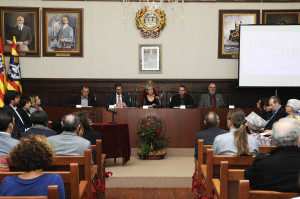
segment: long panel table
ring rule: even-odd
[[[228,130],[226,122],[226,117],[229,110],[228,108],[206,108],[184,109],[159,108],[155,109],[127,108],[119,108],[121,109],[116,109],[117,113],[115,113],[115,121],[120,123],[124,123],[128,124],[129,130],[130,143],[131,147],[137,147],[137,142],[139,139],[137,133],[138,129],[138,125],[142,118],[147,114],[154,114],[158,116],[164,123],[165,127],[165,136],[169,138],[170,141],[168,145],[169,148],[195,148],[195,137],[196,133],[206,128],[203,122],[206,114],[211,111],[215,111],[219,116],[221,121],[220,123],[220,127]],[[44,109],[48,114],[50,120],[55,121],[60,121],[63,115],[71,112],[75,112],[79,111],[86,110],[91,112],[93,117],[92,119],[94,123],[106,123],[112,121],[112,113],[104,108],[103,107],[93,108],[86,108],[82,109],[57,107],[44,107]],[[249,108],[242,108],[247,116],[251,111],[255,111],[257,109]]]

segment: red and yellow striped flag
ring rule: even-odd
[[[7,82],[6,86],[7,90],[14,90],[18,92],[22,95],[22,90],[21,77],[21,73],[19,60],[19,56],[17,50],[17,45],[15,36],[13,36],[13,46],[11,52],[10,62],[9,69],[7,75]]]
[[[4,54],[3,49],[1,35],[0,37],[0,107],[3,107],[4,105],[4,95],[6,91],[6,73]]]

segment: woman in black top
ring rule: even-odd
[[[19,104],[19,108],[17,110],[24,123],[25,127],[25,129],[26,129],[32,126],[32,125],[30,121],[30,114],[29,110],[31,106],[31,101],[29,97],[22,97],[20,100]]]
[[[158,95],[153,93],[153,86],[149,84],[147,84],[145,88],[145,89],[147,93],[148,94],[144,96],[144,105],[148,105],[148,107],[151,107],[156,108],[161,106],[160,103],[159,99],[160,99]]]
[[[91,145],[96,145],[96,141],[97,139],[101,139],[100,132],[96,131],[95,132],[90,124],[88,116],[89,115],[87,111],[83,111],[81,112],[77,112],[76,114],[80,119],[81,124],[81,128],[78,134],[79,136],[84,138],[90,141],[91,143]]]

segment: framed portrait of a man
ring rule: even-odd
[[[161,58],[161,44],[142,44],[144,45],[139,45],[139,73],[142,74],[160,74],[162,73]]]
[[[300,10],[262,10],[262,22],[263,24],[274,25],[293,25],[300,24]]]
[[[77,56],[82,57],[83,55],[83,9],[70,9],[66,8],[62,9],[52,8],[44,8],[43,11],[43,56]]]
[[[239,26],[243,24],[259,24],[260,20],[260,11],[258,10],[219,10],[219,29],[218,52],[218,58],[238,58],[239,48],[239,40],[240,36],[239,31]]]
[[[28,7],[0,7],[0,24],[1,30],[0,32],[2,40],[3,50],[5,55],[10,55],[13,43],[13,36],[17,37],[16,38],[17,45],[19,56],[40,56],[40,25],[39,27],[40,21],[40,8]]]

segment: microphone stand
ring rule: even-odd
[[[108,111],[112,112],[112,121],[108,123],[111,124],[116,124],[118,123],[114,121],[114,114],[118,112],[117,111],[110,108],[106,108]]]

